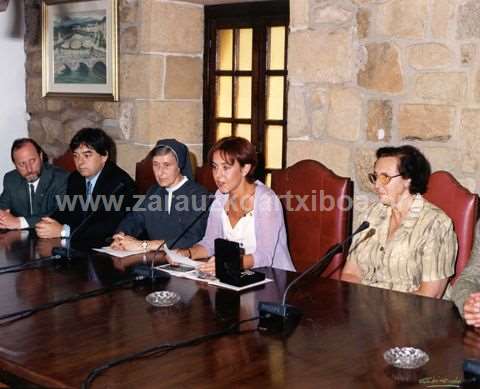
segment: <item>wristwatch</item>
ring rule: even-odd
[[[141,246],[144,252],[147,252],[149,246],[149,242],[145,240],[141,242]]]

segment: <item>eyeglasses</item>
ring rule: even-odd
[[[369,181],[373,184],[374,184],[378,181],[381,185],[387,185],[393,178],[401,176],[401,174],[393,175],[395,176],[390,176],[384,173],[382,173],[378,175],[375,173],[369,173],[368,176]]]

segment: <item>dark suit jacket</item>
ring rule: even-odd
[[[109,161],[105,165],[96,182],[89,207],[85,207],[86,179],[76,171],[69,176],[67,188],[67,196],[70,206],[59,207],[53,218],[62,224],[66,224],[70,226],[71,237],[76,240],[84,240],[100,242],[111,236],[125,215],[126,208],[131,207],[135,185],[130,176],[115,164]],[[94,213],[85,223],[80,225],[90,213]],[[113,203],[117,203],[118,207]]]
[[[68,173],[58,167],[45,163],[42,169],[40,179],[35,194],[33,204],[33,209],[34,213],[30,217],[29,190],[27,181],[15,170],[10,171],[4,176],[3,185],[3,191],[0,197],[0,209],[9,209],[13,215],[25,218],[29,225],[32,227],[39,221],[41,217],[51,215],[57,208],[57,195],[63,196],[66,191]]]
[[[157,185],[151,186],[142,202],[137,204],[121,223],[117,230],[136,237],[146,232],[150,240],[166,240],[169,248],[170,246],[206,207],[208,203],[208,191],[194,181],[189,180],[173,193],[171,208],[168,214],[168,192],[163,188]],[[199,241],[204,235],[208,216],[208,212],[204,212],[202,217],[195,223],[175,245],[176,248],[189,248]]]

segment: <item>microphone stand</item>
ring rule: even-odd
[[[309,267],[288,285],[284,292],[281,303],[265,302],[260,301],[258,307],[260,318],[258,326],[258,330],[270,333],[282,333],[287,336],[295,329],[303,313],[297,308],[286,303],[287,294],[293,286],[297,284],[308,275],[323,272],[337,253],[343,251],[343,246],[349,242],[355,235],[371,226],[368,221],[364,221],[356,230],[340,243],[336,244],[331,248],[327,252],[322,258]]]

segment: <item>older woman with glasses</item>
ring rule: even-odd
[[[430,172],[430,166],[424,155],[413,146],[406,145],[399,147],[385,147],[377,150],[373,173],[369,174],[369,179],[374,187],[379,200],[367,209],[361,220],[369,220],[371,228],[357,235],[352,243],[345,267],[342,273],[342,280],[399,291],[438,298],[443,296],[449,277],[453,275],[457,248],[457,240],[451,219],[441,210],[423,198],[422,194],[426,191]]]

